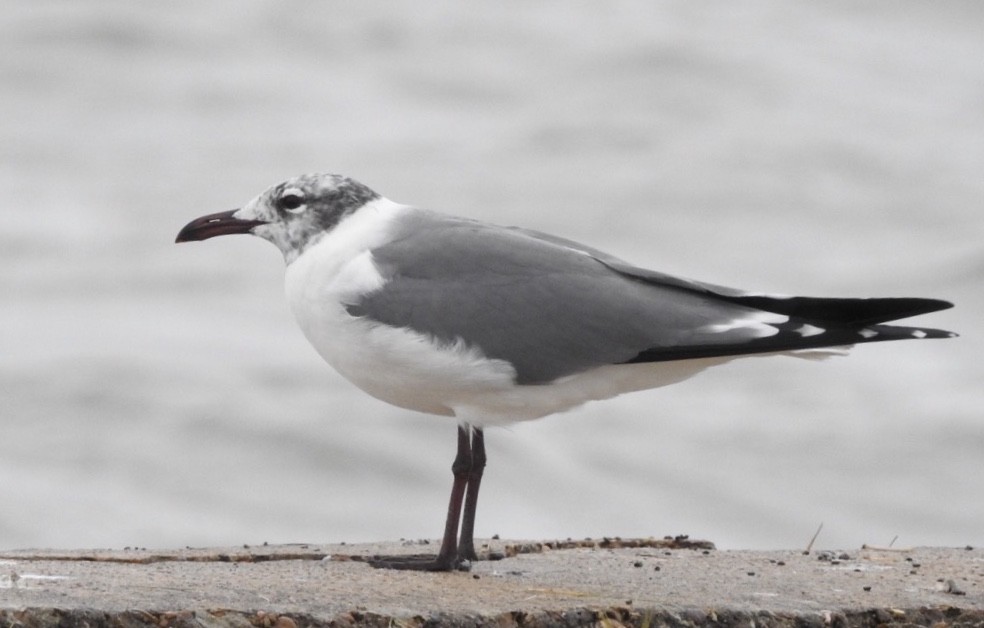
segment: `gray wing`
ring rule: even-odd
[[[501,227],[418,210],[401,219],[396,239],[372,251],[375,262],[387,280],[382,288],[347,306],[350,313],[396,327],[406,327],[449,343],[462,339],[488,356],[513,364],[520,384],[543,383],[603,365],[707,357],[824,346],[866,341],[852,325],[848,339],[830,329],[804,334],[802,321],[763,306],[760,297],[640,269],[604,253],[567,240],[527,230]],[[753,325],[734,324],[747,319]],[[760,300],[742,304],[743,298]]]

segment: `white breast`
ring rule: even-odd
[[[369,394],[394,405],[426,413],[455,415],[454,406],[477,393],[487,394],[513,387],[514,370],[507,362],[485,358],[479,350],[464,343],[440,344],[428,336],[406,329],[396,328],[351,316],[344,308],[363,294],[383,287],[385,282],[374,263],[370,250],[387,242],[393,221],[408,208],[383,199],[365,206],[346,219],[289,265],[286,272],[286,292],[291,309],[304,334],[323,358],[341,374]]]

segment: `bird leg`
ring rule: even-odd
[[[471,561],[478,560],[474,545],[474,526],[476,515],[477,500],[484,469],[486,465],[486,455],[484,443],[484,432],[480,429],[473,427],[471,445],[471,464],[468,479],[458,552],[459,559]]]
[[[472,536],[478,490],[485,461],[484,439],[481,430],[474,429],[474,441],[470,438],[471,426],[458,425],[457,453],[452,465],[453,481],[442,545],[437,556],[427,555],[392,556],[377,556],[368,561],[372,567],[407,570],[432,571],[451,571],[459,568],[463,560],[475,560],[475,554]],[[462,542],[460,550],[457,539],[463,504],[465,508],[465,518],[462,528]]]

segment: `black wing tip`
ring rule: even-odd
[[[742,296],[724,297],[729,301],[758,309],[787,315],[791,317],[820,324],[862,327],[884,323],[952,308],[955,304],[945,300],[930,298],[898,297],[874,298],[774,297],[764,295],[746,295]]]
[[[888,341],[930,339],[944,339],[960,337],[958,333],[941,329],[880,324],[858,327],[835,327],[828,329],[815,328],[818,333],[805,336],[793,329],[780,329],[778,334],[741,343],[720,345],[710,344],[675,347],[657,347],[646,349],[624,363],[628,364],[692,359],[748,356],[766,353],[780,353],[851,346],[857,344]],[[802,321],[798,321],[793,325],[800,326]]]
[[[922,304],[925,308],[921,313],[927,313],[954,308],[954,303],[946,300],[927,298],[919,298],[910,300]]]
[[[881,301],[886,304],[894,302],[898,303],[898,309],[887,312],[870,322],[877,323],[884,323],[916,316],[922,315],[953,308],[955,303],[941,299],[925,298],[900,298],[896,299],[872,299],[876,301]],[[939,330],[924,330],[928,331],[941,331]]]

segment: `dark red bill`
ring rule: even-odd
[[[223,235],[249,233],[254,227],[268,223],[260,220],[247,220],[235,218],[234,214],[240,210],[229,210],[200,217],[190,222],[181,229],[176,238],[175,242],[199,241]]]

